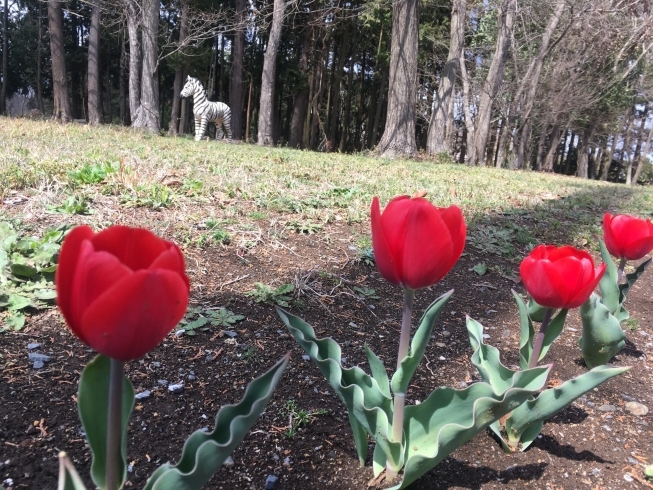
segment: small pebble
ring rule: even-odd
[[[182,391],[184,386],[183,383],[178,383],[180,384],[172,384],[168,386],[168,390],[173,393],[177,393]]]
[[[151,392],[149,390],[145,390],[145,391],[139,393],[135,395],[135,399],[140,400],[149,398],[151,396]]]
[[[278,481],[278,477],[269,474],[266,480],[264,490],[273,490],[275,487]]]
[[[447,359],[443,356],[441,356],[440,355],[439,360],[444,361]]]
[[[180,329],[175,332],[175,335],[178,337],[183,336],[185,334],[185,330],[184,329]]]
[[[484,334],[482,335],[483,339],[489,339],[490,337],[490,335],[488,334]]]
[[[600,474],[600,470],[599,468],[595,468],[591,471],[591,475],[594,476],[598,476]]]
[[[632,476],[628,473],[625,473],[624,476],[623,475],[625,481],[629,482],[633,482],[634,480]]]
[[[51,357],[47,355],[38,353],[30,353],[29,352],[28,357],[30,361],[34,361],[49,362],[51,359]]]
[[[645,416],[648,412],[648,408],[644,405],[633,401],[629,401],[631,402],[626,403],[625,408],[628,411],[632,414],[638,416]]]
[[[450,336],[452,334],[448,331],[446,330],[442,332],[442,335],[446,337]]]
[[[159,368],[161,365],[161,363],[159,362],[152,362],[151,365],[151,367],[155,368]]]
[[[235,338],[233,337],[237,336],[237,333],[233,331],[224,331],[225,335],[226,335],[231,338]]]
[[[610,405],[606,404],[601,406],[597,409],[598,411],[607,412],[614,412],[616,409],[615,405]]]
[[[302,356],[303,360],[308,361],[310,360],[310,356],[305,354],[303,355]]]
[[[608,425],[603,425],[604,430],[608,431],[609,432],[613,431],[612,430]]]
[[[27,346],[28,349],[31,350],[35,349],[41,346],[40,345],[39,343],[29,343]]]
[[[634,401],[636,400],[632,397],[628,395],[622,393],[621,398],[624,400],[628,402],[630,401]]]
[[[235,463],[231,456],[227,457],[223,464],[224,466],[231,467],[235,465]]]
[[[191,374],[190,373],[187,377],[187,378],[189,381],[193,381],[196,380],[196,376],[195,376]]]
[[[158,379],[158,384],[162,386],[166,386],[170,383],[166,380],[160,379],[159,381]]]
[[[39,360],[35,361],[34,360],[33,367],[35,369],[40,369],[44,367],[44,363],[41,361],[37,361]]]

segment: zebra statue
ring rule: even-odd
[[[222,125],[227,133],[229,143],[232,143],[231,120],[231,110],[227,104],[220,102],[212,102],[207,99],[207,96],[202,84],[198,79],[188,76],[186,83],[181,92],[180,97],[193,97],[193,110],[195,121],[195,140],[199,142],[206,132],[208,122],[214,122],[216,126],[216,140],[222,139],[223,135]]]

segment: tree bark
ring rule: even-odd
[[[257,145],[269,145],[273,143],[273,127],[274,84],[276,77],[276,63],[277,53],[280,41],[284,17],[285,4],[284,0],[274,0],[274,10],[272,16],[272,22],[267,47],[264,56],[259,112],[258,125],[258,132]]]
[[[450,108],[453,97],[456,76],[464,47],[464,39],[466,4],[466,0],[453,0],[451,15],[450,40],[448,57],[441,74],[438,90],[430,120],[426,145],[426,150],[429,155],[434,155],[445,152],[452,152],[446,137],[447,124],[451,117]]]
[[[473,143],[468,149],[469,153],[468,161],[469,165],[485,165],[484,157],[492,111],[493,102],[501,86],[508,52],[511,42],[516,5],[516,0],[503,0],[500,5],[498,13],[499,25],[495,51],[489,69],[488,74],[482,88],[476,120],[476,126]]]
[[[45,112],[43,97],[42,84],[42,52],[43,48],[42,43],[42,37],[43,33],[42,28],[42,3],[39,1],[38,8],[38,28],[37,33],[38,33],[36,61],[36,91],[37,107],[43,116]]]
[[[100,44],[100,22],[101,8],[98,0],[95,0],[99,3],[94,3],[91,10],[91,19],[88,43],[88,121],[90,125],[97,125],[103,123],[103,117],[100,90],[99,56]]]
[[[384,132],[376,150],[384,157],[409,157],[417,154],[415,135],[417,68],[418,42],[419,0],[393,0],[392,29],[389,81],[388,106]]]
[[[160,129],[159,96],[158,74],[157,70],[158,48],[158,34],[160,5],[158,0],[143,0],[142,35],[143,56],[140,107],[137,118],[133,122],[133,127],[142,128],[150,132],[158,133]]]
[[[3,28],[2,65],[2,76],[3,82],[0,91],[0,115],[4,115],[6,112],[6,102],[8,79],[8,4],[8,0],[4,0],[3,19]]]
[[[181,118],[181,99],[179,94],[183,88],[185,71],[183,66],[179,66],[175,71],[175,76],[173,84],[173,98],[171,110],[171,114],[168,134],[172,136],[178,135]],[[184,43],[188,34],[188,10],[189,6],[187,0],[182,0],[180,9],[179,45],[182,46]],[[233,111],[232,113],[232,123],[233,121]],[[232,126],[232,134],[233,132],[233,124]]]
[[[463,110],[465,123],[462,140],[460,162],[464,163],[473,144],[474,124],[471,113],[470,104],[470,90],[468,76],[463,52],[461,49],[459,66],[461,71],[461,78],[463,89]]]
[[[633,106],[632,111],[631,109],[632,114],[627,125],[622,150],[621,160],[623,165],[625,159],[627,165],[625,165],[626,171],[626,184],[630,184],[630,177],[632,168],[631,145],[632,134],[635,122],[636,116],[636,106]]]
[[[242,130],[243,98],[243,74],[245,43],[245,16],[247,3],[246,0],[236,0],[236,18],[237,30],[234,37],[233,46],[233,61],[231,69],[231,77],[229,89],[229,103],[232,114],[231,124],[233,140],[242,140],[243,134]]]
[[[560,143],[560,138],[561,134],[560,127],[556,122],[553,127],[550,134],[549,143],[549,147],[546,156],[542,165],[542,170],[546,172],[553,172],[554,159]]]
[[[614,153],[616,146],[617,138],[618,134],[612,134],[612,141],[609,148],[606,140],[606,150],[604,153],[600,175],[600,181],[607,181]]]
[[[139,29],[140,23],[139,19],[140,9],[135,0],[126,0],[127,23],[129,42],[129,105],[131,122],[133,125],[139,114],[141,102],[141,66],[142,62],[141,47],[141,43],[139,37]]]
[[[306,116],[308,108],[309,92],[308,74],[309,72],[309,53],[311,49],[313,34],[313,29],[309,22],[313,17],[311,13],[306,29],[303,42],[299,65],[302,83],[300,90],[295,94],[293,102],[293,109],[290,134],[289,142],[289,146],[293,148],[300,148],[302,145]]]
[[[650,148],[650,144],[653,136],[653,124],[648,132],[646,139],[642,147],[639,159],[637,165],[635,173],[632,180],[632,184],[636,185],[638,181],[644,166],[648,160],[648,152]],[[644,127],[645,119],[642,124]]]
[[[72,116],[65,64],[65,57],[63,37],[63,15],[61,3],[54,0],[48,1],[48,9],[51,53],[54,103],[52,118],[63,123],[67,123],[72,120]]]
[[[579,145],[577,156],[577,165],[576,176],[582,178],[589,178],[588,167],[589,156],[588,153],[592,138],[597,124],[593,121],[585,130],[582,137],[582,140]]]
[[[340,88],[342,81],[345,61],[346,61],[349,48],[349,30],[348,25],[346,22],[344,26],[342,38],[339,49],[338,60],[333,66],[334,71],[333,76],[331,105],[330,109],[328,138],[329,142],[329,151],[335,151],[338,146],[336,142],[341,103],[341,92]]]

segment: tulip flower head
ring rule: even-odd
[[[399,196],[391,200],[381,214],[379,200],[376,196],[372,202],[371,215],[372,239],[376,264],[382,276],[391,283],[415,290],[427,287],[440,281],[451,269],[460,257],[464,248],[466,237],[466,226],[461,210],[455,205],[445,208],[438,208],[422,197]]]
[[[189,292],[189,281],[185,273],[184,259],[177,246],[156,236],[147,230],[122,226],[112,226],[96,234],[89,226],[78,226],[71,231],[63,242],[55,279],[58,305],[69,327],[78,338],[101,354],[123,361],[135,360],[155,347],[182,318],[187,308]]]
[[[639,260],[653,250],[653,224],[650,220],[646,220],[626,215],[612,215],[605,213],[603,221],[604,237],[606,246],[611,255],[622,259],[633,260]]]
[[[522,262],[520,266],[520,274],[525,287],[530,295],[539,305],[556,309],[561,308],[566,309],[579,307],[585,302],[598,284],[605,271],[605,264],[595,268],[593,259],[588,253],[570,246],[557,247],[549,245],[539,245]]]

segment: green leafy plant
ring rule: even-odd
[[[237,315],[223,307],[215,309],[211,309],[199,307],[189,307],[184,317],[179,323],[179,327],[185,331],[187,335],[194,336],[197,330],[206,331],[211,329],[211,327],[230,327],[246,318],[242,315]]]
[[[70,214],[77,214],[81,215],[90,214],[91,212],[88,201],[84,197],[76,195],[70,195],[59,205],[55,206],[49,205],[47,206],[50,211],[59,213]]]
[[[372,288],[355,286],[353,289],[364,299],[373,299],[378,300],[380,297],[376,294],[376,290]]]
[[[296,436],[300,427],[309,425],[317,416],[326,415],[331,412],[327,409],[308,410],[299,408],[295,400],[291,399],[286,401],[285,405],[281,412],[281,416],[289,418],[288,429],[283,433],[287,438],[292,438]]]
[[[62,225],[55,229],[46,231],[42,238],[27,236],[19,232],[8,222],[0,222],[0,313],[4,318],[0,328],[0,332],[11,329],[16,330],[22,329],[25,323],[25,313],[30,308],[41,308],[51,305],[56,297],[53,282],[59,250],[65,234],[68,229],[67,225]]]
[[[286,223],[286,228],[293,230],[298,233],[311,234],[317,233],[323,229],[323,224],[317,223],[310,221],[302,221],[294,220]]]
[[[205,224],[208,230],[208,235],[211,239],[219,244],[225,245],[229,244],[231,240],[228,231],[223,228],[223,222],[212,218],[207,220]]]
[[[256,303],[263,303],[276,304],[283,307],[289,307],[293,298],[291,294],[294,290],[294,285],[289,283],[280,286],[276,289],[260,282],[255,282],[255,289],[254,289],[245,293],[245,295],[251,297]]]
[[[120,168],[120,164],[116,162],[116,163],[105,162],[105,163],[90,165],[86,163],[79,169],[68,172],[68,177],[73,185],[84,185],[100,183],[104,181],[108,174],[117,172]]]

